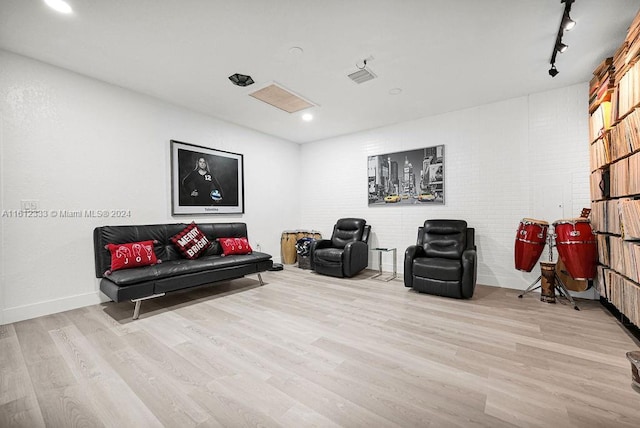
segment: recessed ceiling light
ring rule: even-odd
[[[313,119],[313,115],[309,113],[306,113],[302,115],[302,118],[303,120],[308,122],[312,120]]]
[[[71,14],[73,11],[71,7],[66,1],[62,0],[44,0],[47,5],[53,9],[60,13],[67,14]]]
[[[399,95],[402,91],[402,89],[400,88],[394,88],[390,90],[389,89],[389,94],[392,95]]]
[[[303,49],[300,47],[294,46],[289,49],[289,53],[293,55],[300,55],[303,53]]]

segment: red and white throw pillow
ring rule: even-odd
[[[211,245],[211,243],[202,231],[197,226],[194,221],[185,228],[181,232],[170,238],[171,242],[177,247],[186,258],[191,259],[196,259],[206,252],[206,251]]]
[[[218,238],[217,241],[219,242],[223,252],[223,256],[238,254],[249,254],[253,251],[248,242],[248,240],[245,236],[241,238]]]
[[[136,267],[154,265],[161,262],[157,257],[154,250],[154,243],[158,241],[149,240],[139,242],[116,244],[108,244],[104,247],[111,252],[111,268],[104,273],[108,275],[114,271]]]

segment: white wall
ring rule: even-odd
[[[300,193],[303,227],[317,229],[329,237],[336,218],[353,216],[365,218],[372,227],[371,246],[396,247],[398,251],[398,269],[402,273],[404,249],[416,241],[417,228],[428,218],[463,218],[475,228],[479,259],[478,282],[482,284],[521,289],[526,288],[540,274],[537,267],[530,273],[523,273],[514,269],[514,247],[516,231],[522,218],[531,217],[552,222],[559,219],[577,217],[583,207],[590,207],[588,178],[589,174],[588,151],[587,102],[588,84],[579,85],[403,123],[391,126],[303,145],[301,152],[301,165],[312,165],[312,172],[302,178]],[[367,191],[367,156],[416,149],[441,144],[445,144],[445,206],[422,204],[415,206],[368,206]],[[390,257],[383,261],[383,270],[391,271]],[[371,254],[369,267],[377,268],[377,257]]]
[[[57,218],[0,218],[0,324],[96,303],[102,298],[94,275],[92,229],[103,224],[143,224],[188,221],[243,221],[248,224],[250,241],[279,261],[281,231],[294,228],[317,229],[328,237],[337,217],[362,216],[373,226],[372,246],[398,247],[398,269],[402,271],[403,250],[415,241],[417,228],[426,218],[463,218],[476,228],[479,257],[478,283],[522,289],[535,279],[539,272],[521,273],[513,268],[514,237],[520,220],[528,216],[550,221],[577,216],[581,208],[589,206],[588,170],[587,83],[300,146],[36,61],[0,50],[0,210],[19,210],[21,200],[38,200],[40,210],[129,209],[133,216],[125,219]],[[245,215],[171,217],[169,139],[245,154]],[[367,207],[367,156],[445,143],[446,204],[442,206],[423,205],[410,207]],[[388,259],[383,264],[384,270],[392,270]],[[372,260],[369,267],[377,269],[377,260]],[[308,168],[308,174],[299,173],[302,166]]]
[[[101,297],[94,271],[92,232],[94,227],[107,224],[149,224],[198,220],[215,222],[240,221],[247,222],[250,242],[279,261],[281,231],[297,227],[300,216],[298,199],[299,187],[294,172],[299,160],[299,145],[243,128],[33,60],[0,50],[0,210],[20,210],[21,200],[38,200],[40,210],[126,209],[131,211],[131,218],[118,219],[66,218],[0,218],[0,325],[99,302]],[[245,171],[245,214],[192,217],[171,217],[169,143],[170,139],[243,154]]]

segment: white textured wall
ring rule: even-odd
[[[38,200],[41,210],[128,209],[132,218],[118,219],[64,218],[1,218],[0,273],[0,324],[99,302],[98,281],[94,275],[92,232],[94,227],[107,224],[145,224],[190,221],[242,221],[248,224],[250,242],[280,259],[280,235],[283,230],[296,227],[299,220],[298,182],[294,179],[293,168],[299,161],[299,145],[243,128],[39,62],[0,50],[0,210],[19,210],[21,199]],[[245,170],[245,214],[172,218],[170,192],[170,139],[243,154]]]
[[[371,246],[397,247],[398,251],[398,268],[401,272],[405,248],[415,242],[418,226],[429,218],[461,218],[475,228],[479,259],[478,283],[520,289],[526,288],[540,273],[537,267],[531,274],[515,271],[513,257],[515,234],[521,219],[525,217],[539,218],[550,222],[579,215],[581,208],[589,206],[588,166],[587,83],[561,89],[426,118],[368,131],[303,145],[301,152],[301,164],[312,166],[311,171],[301,179],[302,223],[304,227],[316,229],[328,236],[337,217],[364,217],[372,227]],[[446,205],[392,206],[367,207],[367,156],[420,148],[445,144]],[[391,262],[389,258],[383,261],[383,270],[391,271]],[[370,255],[370,267],[377,268],[377,256]]]

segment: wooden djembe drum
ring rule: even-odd
[[[555,274],[556,262],[540,262],[541,272],[541,295],[540,300],[544,302],[551,303],[556,303],[555,290]]]

